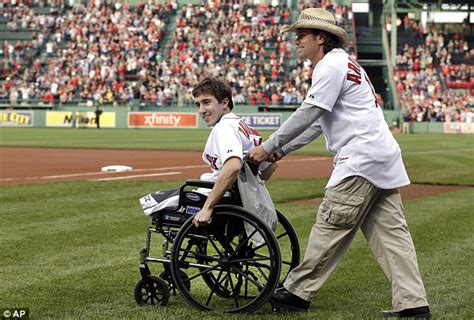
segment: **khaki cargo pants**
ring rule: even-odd
[[[345,179],[335,186],[327,189],[323,200],[318,211],[316,221],[312,228],[303,262],[289,274],[284,284],[285,288],[296,295],[309,301],[323,285],[330,276],[348,249],[358,229],[361,229],[375,258],[390,281],[392,290],[392,304],[395,311],[428,305],[425,291],[419,270],[414,245],[403,214],[404,210],[398,189],[384,190],[377,188],[364,178],[357,176],[353,176]]]

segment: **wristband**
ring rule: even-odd
[[[286,152],[281,148],[280,147],[279,151],[282,157],[285,156],[286,156]]]

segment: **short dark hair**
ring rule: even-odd
[[[313,34],[316,35],[321,34],[325,35],[325,37],[326,41],[324,42],[323,49],[324,54],[325,54],[336,48],[343,48],[343,40],[331,33],[322,30],[316,29],[311,29]]]
[[[230,86],[226,83],[216,78],[212,77],[207,77],[202,80],[193,88],[192,92],[193,98],[204,94],[208,94],[214,96],[220,104],[226,97],[229,100],[228,105],[230,110],[233,110],[232,90]]]

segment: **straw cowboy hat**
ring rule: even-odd
[[[296,29],[304,28],[317,29],[325,31],[330,33],[336,36],[342,40],[343,44],[348,44],[350,41],[349,37],[345,30],[340,27],[336,25],[336,21],[334,15],[324,9],[320,8],[310,8],[302,11],[299,16],[297,21],[291,25],[285,25],[281,28],[280,33],[289,32],[296,32]]]

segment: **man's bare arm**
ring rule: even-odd
[[[212,220],[213,210],[215,206],[222,198],[227,190],[229,190],[237,178],[242,166],[242,162],[240,158],[236,157],[232,157],[226,160],[221,171],[220,172],[212,190],[211,191],[203,207],[194,218],[193,221],[196,227],[205,226],[211,223]]]

